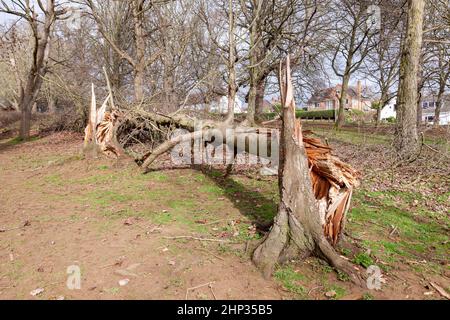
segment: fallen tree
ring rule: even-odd
[[[266,128],[245,127],[228,120],[221,122],[208,120],[201,122],[200,127],[196,120],[184,114],[164,115],[136,108],[126,114],[118,110],[111,99],[112,91],[99,110],[96,109],[95,94],[93,94],[89,124],[86,129],[85,146],[93,143],[109,156],[120,157],[125,155],[123,139],[117,137],[120,127],[130,135],[135,135],[143,130],[160,132],[162,142],[149,151],[134,158],[146,173],[157,158],[172,150],[181,144],[199,142],[200,149],[209,145],[232,150],[233,157],[242,152],[265,158],[277,159],[278,154],[280,200],[278,214],[271,230],[254,253],[253,260],[266,276],[270,276],[276,264],[299,258],[315,255],[325,259],[335,268],[348,274],[355,283],[362,284],[359,270],[340,256],[334,248],[341,238],[354,189],[359,185],[357,171],[334,156],[330,147],[302,132],[301,121],[296,119],[296,110],[290,71],[289,57],[285,64],[280,65],[280,82],[283,113],[281,136],[279,141],[273,131]],[[174,128],[186,130],[185,134],[170,136]],[[111,111],[106,111],[109,100]]]

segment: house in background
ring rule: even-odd
[[[395,98],[393,99],[392,99],[390,103],[383,108],[381,112],[381,120],[396,119],[397,117],[396,104],[397,106],[397,99]]]
[[[188,110],[203,111],[207,111],[212,113],[227,114],[228,112],[228,96],[216,95],[206,97],[203,93],[197,93],[191,95],[188,99],[185,105],[184,109]],[[234,112],[237,113],[244,113],[244,104],[237,96],[236,98]]]
[[[341,84],[337,86],[320,90],[315,93],[307,103],[307,107],[308,111],[312,111],[335,110],[339,109],[339,98],[342,88]],[[365,112],[371,111],[372,102],[369,96],[367,88],[363,88],[361,81],[358,81],[357,86],[355,87],[350,86],[347,91],[346,110],[357,110]]]
[[[422,113],[422,122],[425,124],[434,124],[435,118],[435,113],[437,105],[437,95],[425,95],[422,99],[421,103]],[[445,94],[443,101],[443,105],[441,109],[440,120],[440,125],[450,125],[450,94]],[[381,116],[381,120],[385,120],[397,117],[397,113],[396,109],[397,105],[397,100],[395,97],[382,111]]]
[[[434,124],[435,118],[435,112],[438,105],[437,99],[437,95],[427,95],[422,98],[421,104],[422,108],[422,121],[427,124]],[[443,100],[443,105],[441,106],[440,121],[440,125],[450,125],[450,94],[445,94]]]

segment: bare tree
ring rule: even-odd
[[[450,16],[450,9],[447,1],[435,1],[427,4],[425,8],[426,16],[426,20],[424,28],[424,40],[422,73],[423,77],[420,82],[421,90],[425,89],[431,92],[436,92],[437,97],[434,124],[437,128],[440,124],[440,115],[444,102],[444,96],[447,89],[450,85],[450,50],[448,42],[450,35],[450,25],[447,23]],[[418,110],[422,110],[421,100],[419,101]],[[421,114],[419,114],[421,120],[422,120]]]
[[[418,76],[423,37],[423,22],[425,2],[422,0],[408,0],[408,18],[406,32],[406,37],[403,45],[400,69],[400,79],[397,103],[397,125],[395,139],[395,146],[400,158],[406,160],[411,159],[416,156],[419,149],[418,133],[416,120],[417,114],[418,88]]]
[[[359,70],[364,60],[370,51],[374,46],[373,36],[379,31],[375,28],[373,28],[368,24],[371,13],[368,12],[369,6],[369,1],[339,0],[333,2],[333,7],[338,15],[334,18],[335,22],[335,32],[331,40],[332,52],[331,65],[336,75],[342,79],[339,95],[339,109],[337,123],[339,129],[345,122],[345,110],[347,106],[347,93],[352,75]]]
[[[126,2],[126,7],[121,0],[121,4],[117,5],[116,9],[127,13],[127,17],[132,21],[132,30],[123,30],[123,32],[131,32],[134,39],[134,46],[133,50],[127,50],[121,46],[119,39],[109,32],[107,24],[107,17],[101,14],[105,3],[93,0],[83,0],[81,3],[86,5],[89,9],[89,13],[96,23],[99,31],[107,42],[120,58],[126,60],[131,66],[133,70],[134,92],[135,101],[139,103],[142,102],[145,96],[145,89],[144,82],[146,69],[159,58],[160,51],[152,52],[147,48],[149,33],[146,29],[146,14],[156,5],[168,2],[169,0],[154,1],[150,0],[134,0]]]
[[[379,98],[379,102],[377,106],[377,114],[376,123],[378,127],[381,120],[381,115],[382,111],[392,100],[396,95],[396,87],[398,83],[399,68],[401,49],[404,12],[398,5],[398,1],[394,0],[386,0],[381,2],[381,17],[379,33],[370,40],[373,41],[373,49],[368,54],[363,64],[364,66],[360,72],[366,76],[371,81],[375,84]]]
[[[41,0],[37,0],[37,7],[28,0],[14,0],[9,4],[2,0],[0,3],[0,12],[10,14],[25,20],[30,27],[33,38],[33,49],[32,60],[27,73],[27,78],[24,84],[21,84],[19,98],[19,107],[22,115],[21,119],[20,136],[23,139],[28,139],[30,135],[31,123],[31,115],[33,106],[35,103],[42,85],[45,76],[48,70],[51,38],[54,25],[56,21],[67,13],[67,10],[54,0],[48,0],[45,6]]]

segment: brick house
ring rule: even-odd
[[[337,86],[320,90],[315,93],[307,103],[307,107],[308,111],[312,111],[335,110],[339,108],[339,98],[342,86],[338,84]],[[367,89],[363,88],[361,81],[359,81],[356,87],[350,86],[347,91],[347,101],[346,110],[359,110],[365,112],[367,112],[371,110],[372,101],[367,97]]]

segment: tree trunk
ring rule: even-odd
[[[56,100],[52,94],[51,93],[48,97],[48,107],[47,105],[48,113],[51,114],[55,114],[56,112]]]
[[[264,78],[260,80],[259,80],[256,87],[255,108],[255,119],[258,123],[259,122],[263,120],[262,117],[265,111],[264,108],[265,89],[266,87],[266,79]]]
[[[20,139],[22,140],[26,140],[30,138],[31,122],[31,118],[32,110],[31,103],[27,101],[25,101],[21,104],[20,108],[21,112],[20,134]]]
[[[407,34],[403,48],[400,71],[400,80],[398,98],[398,119],[394,143],[399,156],[402,160],[410,160],[417,155],[419,148],[417,122],[418,81],[417,81],[422,44],[423,30],[424,0],[408,0],[408,13]]]
[[[134,81],[135,99],[137,103],[141,103],[144,98],[144,81],[146,65],[145,56],[145,45],[144,22],[144,14],[143,5],[144,1],[140,0],[134,0],[133,10],[133,14],[135,34],[136,56],[136,60],[134,68]]]
[[[228,111],[226,123],[230,125],[234,123],[235,114],[236,96],[237,91],[236,76],[236,56],[235,31],[235,21],[233,5],[233,1],[229,0],[229,52],[228,69],[229,73],[228,86]]]
[[[253,13],[254,14],[253,19],[250,30],[250,45],[249,60],[250,86],[248,98],[248,105],[247,116],[246,120],[245,125],[251,126],[255,125],[256,106],[258,90],[259,65],[260,49],[260,22],[260,18],[261,0],[258,0]]]
[[[444,102],[445,86],[447,84],[443,83],[443,85],[441,84],[437,99],[437,105],[435,111],[434,127],[436,128],[440,127],[440,116],[442,108]]]
[[[290,72],[290,62],[288,57],[287,63],[280,73],[280,84],[282,96],[283,116],[283,125],[281,135],[280,154],[279,184],[281,201],[275,223],[271,231],[254,253],[253,258],[254,263],[261,269],[266,277],[271,277],[275,264],[298,258],[302,258],[315,254],[325,258],[335,267],[351,275],[354,281],[361,284],[359,276],[355,275],[354,270],[349,263],[340,258],[326,238],[320,219],[319,209],[315,199],[308,161],[301,128],[301,121],[296,119],[295,113],[296,109]]]
[[[343,78],[343,80],[341,90],[342,90],[339,99],[339,106],[338,117],[336,125],[337,128],[340,129],[345,125],[345,108],[347,104],[347,93],[349,86],[350,78],[350,74],[346,73]]]

